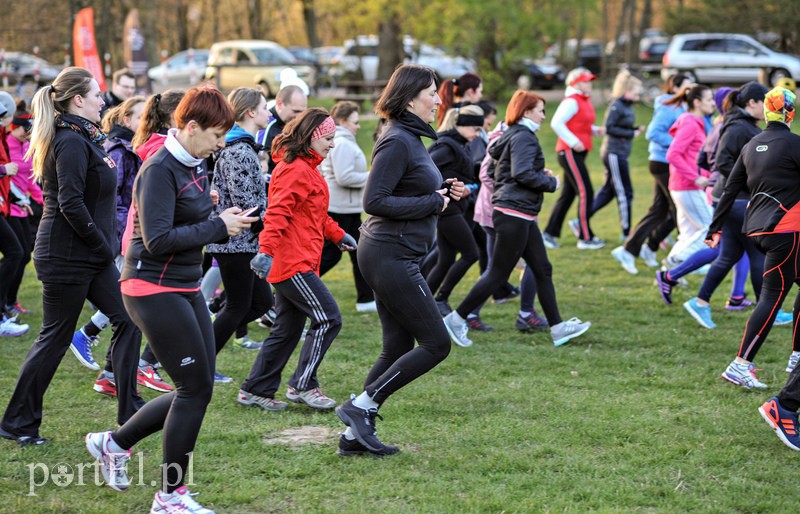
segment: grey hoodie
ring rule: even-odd
[[[319,168],[328,185],[330,196],[329,212],[341,214],[362,213],[362,194],[368,175],[366,156],[358,145],[354,136],[350,131],[343,127],[337,125],[334,141],[335,145]]]

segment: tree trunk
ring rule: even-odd
[[[478,42],[477,51],[478,62],[488,62],[493,70],[498,70],[499,64],[497,61],[498,47],[496,39],[497,27],[497,21],[495,17],[484,21],[485,27],[482,36]]]
[[[387,7],[384,11],[384,18],[380,23],[378,29],[379,39],[377,51],[379,60],[378,73],[377,75],[379,80],[388,80],[391,76],[397,66],[403,62],[404,54],[401,31],[398,16],[394,9]]]
[[[249,27],[250,37],[253,39],[261,39],[262,37],[260,33],[261,27],[261,6],[259,0],[247,0],[247,19],[249,23]],[[213,7],[216,11],[216,2],[212,0]]]
[[[306,30],[309,46],[313,48],[321,46],[317,33],[316,24],[316,13],[314,4],[314,0],[301,0],[303,16],[306,28]]]

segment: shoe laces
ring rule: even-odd
[[[310,390],[305,393],[310,399],[315,399],[328,400],[329,398],[323,393],[322,392],[319,387],[317,387]]]

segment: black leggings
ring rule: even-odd
[[[357,251],[347,252],[351,261],[353,274],[357,296],[356,303],[368,303],[374,301],[374,294],[364,279],[358,265],[357,256]],[[346,233],[350,235],[358,242],[360,237],[361,213],[356,213],[344,214],[329,212],[328,214]],[[331,269],[341,260],[343,253],[333,241],[326,240],[323,249],[319,273],[320,277],[324,276]]]
[[[793,284],[800,284],[800,274],[798,268],[800,264],[800,232],[752,236],[755,244],[765,255],[763,278],[761,293],[755,308],[747,322],[738,356],[752,362],[755,358],[761,346],[768,336],[776,316]],[[800,295],[795,300],[794,310],[793,351],[800,351],[800,333],[797,329],[798,306],[800,308]]]
[[[183,485],[186,470],[198,436],[213,390],[216,355],[211,321],[204,299],[199,292],[164,293],[141,297],[123,296],[125,306],[148,340],[158,360],[175,384],[175,391],[160,396],[150,401],[126,423],[111,435],[122,449],[129,449],[142,439],[162,429],[163,465],[163,490],[169,493]]]
[[[594,236],[589,224],[594,197],[593,189],[585,161],[588,152],[577,152],[570,149],[558,153],[558,161],[566,173],[561,194],[553,208],[545,232],[554,237],[560,237],[563,224],[566,216],[576,196],[578,197],[578,218],[580,230],[580,240],[591,240]]]
[[[498,284],[506,281],[520,258],[524,259],[527,265],[534,273],[540,303],[550,326],[554,326],[562,321],[559,313],[555,291],[552,279],[552,266],[548,259],[542,236],[537,223],[494,211],[493,220],[496,237],[490,268],[472,288],[463,301],[456,310],[464,320],[472,310],[486,300],[493,292]]]
[[[625,249],[634,256],[639,256],[641,248],[646,241],[650,250],[656,251],[661,241],[669,235],[675,227],[676,209],[668,189],[669,165],[658,161],[649,161],[649,168],[654,180],[653,199],[648,211],[631,232],[624,245]]]
[[[438,221],[437,234],[438,258],[435,265],[425,278],[432,292],[437,292],[434,299],[446,301],[455,287],[479,257],[479,252],[472,229],[462,214],[441,216]],[[461,257],[456,261],[456,255],[460,253]]]
[[[17,270],[17,274],[13,277],[8,289],[5,301],[7,306],[12,306],[17,303],[19,289],[24,277],[25,268],[31,259],[32,244],[28,219],[14,216],[8,218],[9,225],[15,234],[22,248],[22,259]]]
[[[365,379],[365,390],[375,402],[382,404],[390,395],[430,370],[447,357],[451,348],[450,339],[429,287],[419,270],[420,257],[401,244],[392,242],[377,242],[362,236],[358,254],[359,264],[365,279],[375,292],[378,313],[382,326],[383,345],[381,353]],[[415,340],[420,344],[415,347]]]
[[[0,252],[4,256],[0,261],[0,316],[5,307],[10,301],[10,292],[15,278],[18,274],[19,268],[25,257],[25,252],[20,241],[6,216],[0,215]]]
[[[141,333],[134,324],[126,311],[119,289],[119,272],[110,261],[107,266],[93,275],[87,270],[89,282],[78,284],[42,283],[42,327],[21,368],[16,385],[2,420],[2,428],[18,436],[39,436],[44,396],[61,361],[70,344],[85,300],[87,299],[108,315],[113,327],[111,350],[118,395],[117,424],[124,424],[145,403],[136,393],[137,358],[141,341]],[[160,311],[163,318],[171,319],[163,314],[170,311]]]
[[[246,324],[256,319],[269,310],[272,305],[272,296],[267,282],[258,278],[249,267],[249,263],[255,254],[245,253],[217,253],[212,256],[217,260],[226,295],[224,308],[217,316],[213,324],[216,352],[219,353],[240,324]]]

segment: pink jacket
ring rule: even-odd
[[[698,154],[706,139],[705,124],[702,118],[687,112],[681,114],[669,130],[669,134],[674,138],[666,154],[670,172],[668,187],[670,191],[681,191],[702,190],[703,188],[695,184],[695,180],[700,176],[709,176],[710,172],[699,167],[697,160]]]
[[[32,200],[40,204],[44,203],[40,186],[32,179],[32,164],[31,160],[25,160],[24,155],[29,146],[29,142],[21,142],[9,133],[7,140],[10,160],[18,165],[19,169],[16,175],[12,177],[12,183],[24,194],[28,194]],[[13,217],[28,217],[28,212],[12,203],[10,206],[10,215]]]
[[[494,179],[488,175],[488,169],[493,159],[488,153],[488,149],[504,132],[507,127],[505,122],[500,122],[494,130],[488,134],[489,142],[487,146],[487,153],[480,166],[479,177],[481,184],[476,200],[473,218],[480,226],[484,227],[493,228],[493,208],[492,197],[494,190]]]

